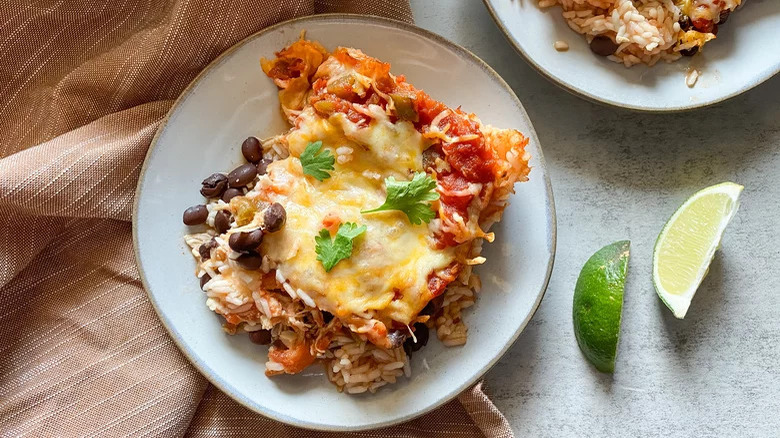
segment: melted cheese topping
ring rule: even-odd
[[[319,308],[330,312],[343,319],[353,316],[377,318],[387,324],[392,320],[409,324],[431,298],[427,285],[429,273],[449,266],[455,259],[454,248],[434,249],[431,230],[425,225],[411,225],[402,212],[394,211],[363,215],[359,212],[377,207],[385,201],[384,178],[389,176],[409,180],[413,172],[422,170],[422,151],[430,144],[407,122],[392,124],[380,106],[370,107],[372,121],[368,127],[358,127],[342,114],[335,114],[326,120],[316,115],[311,108],[304,110],[297,122],[298,128],[286,136],[291,157],[269,164],[267,178],[262,178],[258,188],[261,197],[268,201],[281,203],[287,211],[287,222],[281,231],[266,236],[261,250],[277,265],[277,269],[295,289],[301,289],[313,298]],[[367,231],[355,240],[352,256],[340,262],[329,272],[325,272],[315,253],[315,237],[334,217],[340,222],[353,222],[367,225]],[[330,177],[322,182],[303,174],[299,157],[309,142],[318,140],[337,157],[341,154]]]

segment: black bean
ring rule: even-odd
[[[688,49],[680,50],[681,55],[691,57],[689,56],[693,56],[698,53],[699,49],[699,47],[698,46],[694,46]]]
[[[415,336],[417,337],[419,345],[423,346],[427,345],[429,338],[429,330],[426,324],[422,323],[417,323],[414,325],[415,331]]]
[[[414,325],[414,337],[417,338],[417,342],[414,342],[414,338],[409,336],[404,343],[405,348],[408,343],[410,351],[416,351],[424,347],[428,342],[429,333],[428,332],[428,326],[420,322]]]
[[[199,248],[199,253],[203,261],[204,260],[208,260],[210,257],[210,253],[212,249],[217,248],[218,244],[214,238],[213,238],[207,242],[203,243]]]
[[[728,19],[730,15],[731,11],[732,10],[726,9],[722,10],[724,11],[720,11],[718,24],[725,24]]]
[[[186,209],[183,214],[183,220],[184,224],[192,226],[193,225],[197,225],[205,223],[209,213],[205,205],[196,205]]]
[[[260,268],[262,264],[262,258],[259,254],[255,253],[247,253],[249,254],[244,254],[237,258],[236,262],[245,269],[250,270],[256,270]]]
[[[200,256],[202,260],[206,260],[210,259],[210,248],[207,243],[204,243],[200,245],[198,249]]]
[[[200,286],[202,290],[207,282],[211,280],[211,277],[207,272],[200,277]]]
[[[255,165],[249,163],[238,167],[229,173],[228,178],[228,183],[231,188],[238,188],[243,187],[252,182],[257,175],[257,169]]]
[[[268,165],[272,163],[272,160],[268,159],[261,159],[257,164],[257,171],[258,175],[264,175],[266,174]]]
[[[221,198],[224,202],[229,203],[232,198],[243,195],[243,191],[239,189],[235,188],[228,188],[223,194]]]
[[[229,246],[236,251],[252,251],[259,247],[262,242],[263,235],[263,231],[259,229],[248,232],[240,232],[231,234],[229,238]]]
[[[402,330],[390,330],[387,335],[387,337],[391,344],[391,348],[396,348],[402,346],[406,340],[407,336],[406,329]]]
[[[224,174],[218,173],[214,173],[202,181],[202,185],[200,192],[204,197],[211,198],[215,198],[220,197],[227,187],[228,185],[228,179]]]
[[[261,146],[259,140],[255,137],[251,136],[242,142],[241,150],[243,155],[246,160],[252,163],[256,163],[262,159],[262,153]]]
[[[335,317],[331,313],[326,311],[322,311],[322,316],[325,323],[326,324],[327,324]]]
[[[232,217],[230,212],[226,210],[221,210],[216,213],[214,220],[214,225],[217,232],[221,234],[224,233],[230,229],[230,225]]]
[[[692,27],[692,23],[690,19],[687,15],[682,15],[678,21],[679,24],[682,31],[687,31],[691,29]]]
[[[419,313],[419,315],[427,315],[432,316],[437,312],[438,308],[437,304],[433,301],[435,300],[430,300],[426,305]]]
[[[619,46],[612,39],[608,37],[603,35],[598,36],[594,37],[590,44],[591,50],[596,54],[602,56],[606,56],[613,55]]]
[[[411,359],[413,350],[412,349],[412,344],[411,339],[407,339],[407,341],[403,343],[403,348],[405,352],[409,359]]]
[[[264,211],[263,220],[263,226],[266,232],[274,232],[279,230],[284,224],[286,220],[286,212],[283,206],[278,203],[273,203]]]
[[[256,344],[263,345],[267,345],[271,343],[272,339],[270,330],[265,330],[261,330],[249,332],[249,337],[252,342]]]

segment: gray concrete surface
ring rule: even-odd
[[[552,177],[558,216],[558,245],[554,271],[547,293],[536,316],[511,350],[486,377],[486,384],[498,408],[506,415],[518,437],[577,436],[780,437],[780,151],[780,76],[741,96],[709,109],[674,115],[641,114],[597,105],[568,94],[536,73],[510,48],[480,0],[411,0],[418,25],[438,33],[473,51],[499,72],[522,100],[537,130]],[[699,189],[728,179],[745,185],[741,208],[726,233],[719,252],[684,321],[674,319],[655,294],[651,280],[652,247],[659,230],[678,205]],[[582,357],[573,334],[571,314],[572,292],[581,266],[599,247],[620,239],[631,239],[632,247],[615,376],[599,374]]]

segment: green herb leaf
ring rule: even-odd
[[[317,237],[315,237],[317,258],[322,264],[327,273],[339,262],[351,256],[353,249],[353,240],[361,234],[365,232],[367,228],[365,225],[358,226],[354,223],[348,222],[340,225],[338,230],[334,239],[331,239],[330,232],[326,229],[322,229]]]
[[[303,169],[303,173],[311,176],[321,181],[330,177],[328,170],[334,170],[335,158],[329,150],[319,151],[322,147],[322,141],[317,141],[309,143],[300,157],[300,159]]]
[[[385,203],[376,209],[361,212],[363,213],[370,213],[389,210],[398,210],[405,213],[410,223],[415,224],[428,223],[435,217],[435,213],[431,207],[429,202],[439,199],[439,194],[435,191],[436,185],[436,181],[427,174],[423,172],[415,173],[412,181],[396,181],[394,177],[389,177],[385,179],[386,191],[387,195]]]

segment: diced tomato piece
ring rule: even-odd
[[[494,163],[492,151],[488,150],[481,137],[477,139],[463,142],[458,142],[444,145],[443,149],[451,166],[461,172],[469,181],[476,182],[488,182],[494,180]]]
[[[448,174],[440,175],[438,181],[441,188],[439,191],[440,195],[440,202],[452,207],[462,215],[465,215],[467,207],[473,198],[473,196],[454,196],[448,193],[449,192],[461,191],[468,188],[468,182],[460,173],[450,173]]]
[[[444,269],[430,274],[428,278],[428,288],[432,297],[438,296],[446,290],[446,286],[457,278],[462,268],[458,263],[454,263]]]
[[[311,354],[309,344],[305,342],[301,342],[288,349],[278,348],[274,346],[269,350],[268,357],[273,361],[283,365],[285,374],[296,374],[302,371],[314,362],[315,357]]]
[[[711,33],[714,28],[714,21],[709,19],[701,18],[697,18],[692,21],[693,27],[700,32],[707,33]]]
[[[417,91],[416,97],[414,101],[414,108],[419,116],[418,126],[422,126],[429,125],[433,119],[443,111],[447,109],[446,105],[431,98],[425,93],[421,91]]]

